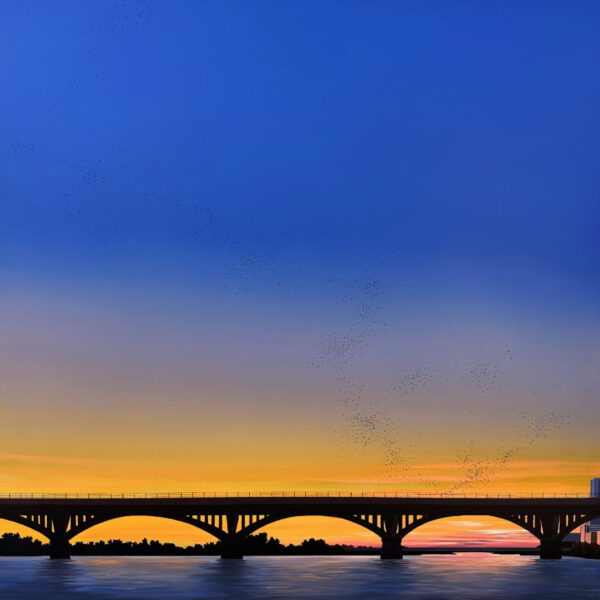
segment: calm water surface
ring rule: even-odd
[[[399,561],[382,561],[375,557],[251,557],[241,561],[224,561],[211,557],[81,557],[68,561],[51,561],[46,558],[0,558],[0,600],[54,599],[141,599],[145,600],[186,599],[357,598],[381,599],[394,598],[417,599],[589,599],[600,600],[600,561],[570,558],[559,561],[541,561],[533,557],[460,554],[452,556],[409,557]]]

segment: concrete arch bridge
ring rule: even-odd
[[[0,518],[24,525],[49,538],[50,558],[69,558],[71,538],[96,525],[125,516],[163,517],[190,524],[214,536],[221,542],[222,558],[242,558],[243,539],[269,524],[288,518],[303,516],[320,516],[340,518],[362,526],[381,538],[381,558],[403,558],[402,539],[409,533],[421,525],[438,519],[471,515],[492,516],[512,522],[540,539],[539,558],[561,558],[561,540],[569,532],[594,518],[600,517],[600,499],[587,497],[467,497],[422,495],[402,497],[400,493],[343,494],[322,492],[312,494],[287,492],[258,495],[226,494],[219,495],[195,494],[78,495],[66,496],[16,494],[0,498]]]

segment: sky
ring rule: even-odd
[[[600,78],[599,5],[594,2],[288,1],[5,1],[0,8],[0,76],[3,82],[0,107],[0,492],[115,492],[312,490],[531,493],[587,492],[590,478],[600,475],[598,426],[600,355]],[[510,524],[478,517],[423,526],[418,543],[532,540]],[[189,543],[209,537],[179,523],[131,518],[100,525],[81,539],[150,537]],[[311,535],[333,541],[376,542],[368,532],[348,523],[307,519],[282,522],[267,529],[287,542]]]

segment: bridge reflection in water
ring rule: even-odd
[[[237,493],[116,494],[57,495],[53,494],[12,494],[0,497],[0,518],[27,526],[48,538],[51,558],[70,558],[70,539],[99,523],[126,516],[146,516],[167,518],[190,524],[216,537],[221,543],[221,558],[243,558],[243,539],[269,524],[291,517],[318,516],[341,518],[364,527],[381,537],[381,559],[398,559],[403,557],[402,539],[409,533],[421,525],[438,519],[471,515],[484,515],[504,519],[520,526],[540,540],[539,558],[561,558],[562,538],[574,529],[600,515],[600,499],[577,494],[556,496],[540,495],[501,496],[483,495],[465,496],[391,492],[368,493],[318,492],[273,492],[253,495]]]

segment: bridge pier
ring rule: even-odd
[[[70,559],[71,557],[70,553],[71,547],[68,539],[63,537],[54,537],[50,539],[49,544],[50,550],[49,555],[50,559]]]
[[[243,559],[243,539],[240,537],[231,535],[221,540],[221,559]]]
[[[390,539],[382,538],[382,543],[380,559],[403,559],[403,554],[401,542],[402,542],[402,538],[396,538]]]
[[[562,559],[562,544],[561,540],[551,539],[546,540],[542,539],[540,542],[540,559]]]

